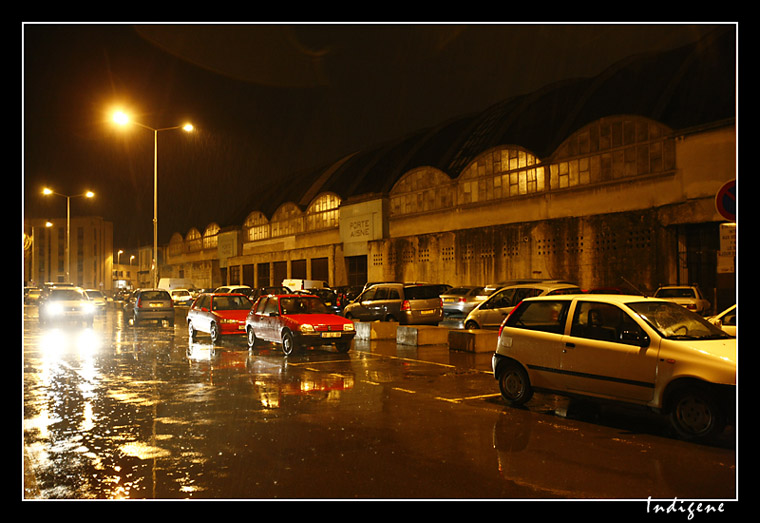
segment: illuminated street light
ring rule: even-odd
[[[42,190],[43,195],[57,195],[66,198],[67,202],[67,220],[66,241],[65,264],[66,279],[67,283],[71,283],[70,274],[70,202],[71,198],[81,197],[90,198],[94,198],[94,193],[91,191],[76,195],[64,195],[53,191],[47,187]],[[49,222],[47,222],[45,227],[50,227],[53,225]]]
[[[158,282],[157,250],[158,236],[157,232],[158,228],[157,208],[158,202],[157,188],[158,186],[158,132],[181,129],[187,132],[193,131],[193,126],[188,123],[182,126],[178,126],[156,129],[132,120],[127,114],[121,111],[116,111],[113,115],[113,120],[116,124],[124,126],[130,123],[149,130],[153,131],[154,137],[154,208],[153,227],[154,231],[153,246],[153,257],[151,265],[152,281],[153,288],[157,288]]]

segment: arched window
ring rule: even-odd
[[[271,233],[272,237],[284,236],[291,235],[303,232],[303,214],[296,204],[288,202],[280,206],[273,216],[271,223]]]
[[[638,116],[614,116],[600,119],[582,128],[566,139],[553,154],[550,169],[550,188],[559,189],[581,185],[599,183],[637,176],[667,172],[675,169],[675,143],[670,129],[660,123]]]
[[[402,176],[393,187],[390,193],[390,216],[418,213],[452,207],[454,203],[454,193],[452,189],[452,181],[445,173],[433,167],[423,166],[412,170]]]
[[[306,231],[314,231],[332,228],[337,228],[339,224],[339,208],[341,201],[340,197],[332,193],[324,193],[315,198],[309,206],[306,212]]]
[[[489,150],[481,154],[471,162],[459,176],[457,186],[458,203],[464,205],[483,201],[496,200],[545,191],[545,179],[544,168],[536,156],[521,147],[513,146],[501,146]]]
[[[212,223],[206,227],[203,236],[203,249],[216,249],[218,242],[218,234],[220,227],[216,223]]]
[[[187,247],[188,252],[196,252],[201,250],[202,246],[202,238],[200,232],[196,228],[192,228],[187,234],[185,239]]]
[[[178,233],[174,233],[171,238],[169,244],[168,250],[170,256],[178,256],[182,254],[184,249],[184,241],[182,235]]]
[[[249,214],[244,223],[245,239],[247,242],[268,239],[270,236],[270,225],[265,215],[259,211],[255,211]]]

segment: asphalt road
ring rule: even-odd
[[[644,500],[734,500],[737,496],[736,436],[731,428],[716,445],[701,445],[674,439],[663,419],[644,412],[572,402],[554,395],[536,394],[524,409],[509,408],[500,401],[497,384],[490,373],[490,355],[456,352],[445,346],[414,347],[388,342],[355,341],[349,354],[314,349],[285,359],[276,345],[263,345],[249,352],[243,338],[227,339],[215,347],[205,335],[190,343],[179,310],[175,326],[125,325],[118,310],[110,309],[96,320],[93,328],[44,328],[37,322],[35,306],[25,306],[23,330],[23,397],[24,499],[262,499],[462,500],[467,499],[636,499],[643,516],[652,505]]]

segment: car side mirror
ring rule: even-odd
[[[620,342],[627,344],[637,346],[644,348],[649,346],[650,340],[648,336],[643,331],[639,330],[623,330],[620,335]]]

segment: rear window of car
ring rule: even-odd
[[[169,294],[165,291],[147,291],[141,293],[140,298],[147,300],[171,300]]]
[[[571,301],[525,301],[520,304],[507,319],[506,326],[510,327],[554,333],[559,334],[563,333],[569,307]]]
[[[405,298],[410,300],[421,299],[429,299],[438,298],[440,293],[440,288],[437,286],[411,286],[409,287],[405,287],[404,290]]]
[[[668,289],[660,289],[656,292],[655,297],[664,298],[695,298],[693,289],[689,288],[670,288]]]

